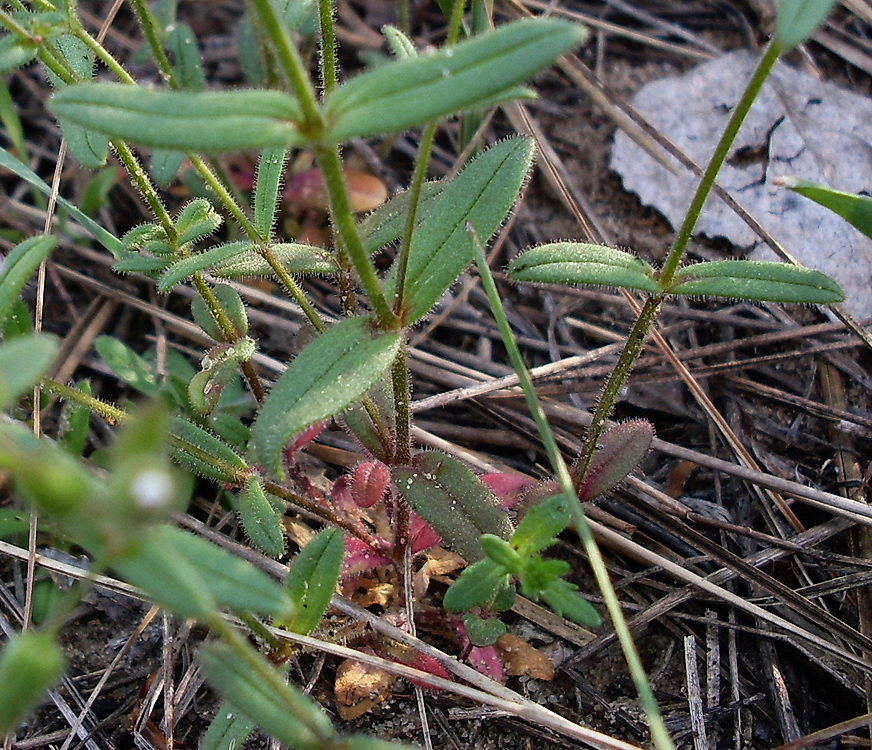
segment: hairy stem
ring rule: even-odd
[[[468,225],[476,251],[476,259],[481,279],[504,344],[523,391],[528,408],[536,424],[563,495],[569,500],[573,522],[592,569],[625,656],[635,686],[648,719],[653,741],[657,750],[670,750],[674,748],[646,675],[603,559],[577,496],[573,482],[537,395],[525,363],[513,335],[484,252],[470,225]]]

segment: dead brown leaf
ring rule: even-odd
[[[549,659],[537,649],[519,637],[506,633],[496,641],[495,645],[504,663],[505,670],[509,675],[516,676],[526,675],[536,679],[551,681],[555,676],[555,668]]]
[[[347,721],[355,719],[371,710],[375,706],[392,696],[395,677],[382,669],[355,661],[347,660],[338,667],[334,686],[337,711],[342,719]]]

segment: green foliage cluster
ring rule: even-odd
[[[491,644],[505,628],[493,615],[510,607],[516,590],[591,628],[601,617],[565,578],[569,566],[541,555],[572,521],[583,537],[616,627],[622,620],[613,592],[589,539],[580,503],[609,490],[632,470],[651,442],[650,427],[635,425],[606,430],[607,418],[660,304],[671,295],[719,296],[809,304],[838,303],[842,290],[815,271],[776,264],[729,261],[681,266],[687,240],[723,157],[715,154],[666,264],[657,269],[628,252],[564,241],[527,250],[508,267],[512,280],[544,284],[590,284],[639,290],[649,299],[604,393],[583,451],[568,471],[541,415],[480,248],[498,231],[520,194],[536,152],[531,138],[512,137],[482,150],[450,181],[428,184],[423,181],[436,122],[459,114],[468,124],[484,109],[534,94],[522,85],[586,38],[582,27],[546,17],[489,27],[490,3],[473,0],[473,34],[460,41],[464,1],[442,2],[450,26],[444,47],[423,55],[399,29],[385,29],[394,59],[339,81],[330,2],[251,0],[239,34],[242,63],[253,87],[235,91],[208,91],[193,31],[174,17],[174,3],[131,3],[166,88],[142,87],[82,25],[73,3],[17,0],[0,11],[0,72],[38,61],[56,90],[49,103],[74,158],[87,169],[102,169],[113,151],[154,218],[117,238],[67,199],[58,202],[69,218],[115,257],[117,272],[151,276],[162,294],[185,282],[197,291],[191,317],[214,342],[197,370],[181,357],[170,357],[165,373],[114,338],[98,339],[97,351],[118,377],[154,403],[133,413],[93,398],[86,383],[71,387],[45,378],[59,347],[53,337],[33,332],[20,291],[58,242],[49,235],[22,238],[0,266],[0,404],[8,415],[0,424],[0,464],[57,535],[87,551],[95,572],[111,570],[176,615],[204,622],[215,636],[199,653],[203,671],[226,701],[200,745],[211,750],[239,746],[256,725],[281,742],[302,749],[387,747],[379,739],[339,736],[316,703],[287,682],[287,646],[269,642],[264,656],[223,618],[233,612],[260,632],[265,624],[305,635],[317,627],[330,602],[347,553],[345,536],[399,568],[408,548],[413,510],[471,564],[445,596],[445,608],[461,612],[473,643]],[[413,450],[405,338],[475,260],[552,461],[555,479],[528,494],[529,509],[517,526],[482,480],[452,456]],[[190,503],[194,474],[213,481],[229,493],[251,542],[271,556],[286,552],[280,520],[289,504],[320,516],[329,526],[298,554],[283,584],[215,544],[178,528],[171,519]],[[393,540],[384,541],[352,514],[294,489],[295,454],[328,418],[342,418],[377,462],[351,483],[351,500],[367,507],[389,495],[395,508]],[[11,638],[0,655],[0,733],[10,732],[62,674],[64,660],[56,640],[84,585],[64,596],[39,627]],[[220,280],[257,275],[277,280],[305,313],[315,334],[266,394],[251,361],[257,350],[240,294]],[[423,128],[418,164],[409,189],[362,221],[351,210],[339,146],[352,139]],[[281,241],[275,234],[282,175],[291,149],[311,149],[321,169],[335,235],[334,249]],[[825,16],[831,3],[784,0],[777,34],[748,93],[748,104],[780,51],[800,43]],[[241,205],[208,160],[214,152],[241,149],[259,152],[251,212]],[[64,399],[69,408],[67,433],[57,442],[34,436],[26,424],[28,392],[35,385]],[[868,201],[794,180],[789,187],[832,207],[869,234]],[[120,424],[117,439],[97,472],[82,456],[91,411]],[[334,278],[346,317],[337,322],[321,317],[299,283],[309,273]],[[158,189],[171,183],[186,158],[209,192],[170,214]],[[23,140],[17,139],[18,156],[0,149],[0,163],[41,195],[51,188],[25,164]],[[320,96],[294,39],[317,31],[320,42]],[[399,242],[388,273],[380,273],[373,257]],[[655,742],[670,746],[655,709],[649,705]],[[233,226],[232,241],[212,239],[225,223]],[[116,80],[93,81],[96,62]],[[135,149],[152,149],[148,167]],[[0,519],[20,529],[21,515]],[[367,301],[365,311],[354,300],[358,289]]]

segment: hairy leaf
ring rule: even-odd
[[[635,289],[652,293],[660,292],[660,288],[653,276],[655,270],[644,261],[629,253],[604,246],[585,243],[561,242],[539,246],[526,251],[513,260],[508,267],[508,275],[512,280],[537,283],[595,285]]]
[[[197,618],[206,617],[217,606],[231,610],[254,614],[287,617],[292,610],[291,602],[279,583],[257,568],[213,543],[175,527],[164,525],[153,528],[139,538],[133,548],[112,564],[127,580],[141,588],[158,603],[183,616]]]
[[[445,542],[470,562],[480,561],[485,555],[480,540],[481,534],[491,534],[507,541],[513,529],[507,515],[494,495],[474,473],[456,459],[438,452],[426,452],[415,457],[411,467],[394,467],[393,474],[397,487],[417,513],[432,526]]]
[[[305,634],[312,632],[321,621],[335,590],[345,554],[345,543],[343,535],[338,529],[326,529],[313,538],[299,553],[294,560],[284,585],[295,607],[292,617],[279,624],[290,631]]]
[[[592,459],[578,492],[579,500],[585,502],[592,500],[609,491],[625,478],[643,459],[649,448],[654,436],[653,426],[645,420],[637,419],[621,423],[607,430],[600,439],[600,444]]]
[[[474,247],[465,222],[471,224],[481,242],[486,242],[497,230],[516,201],[529,169],[534,153],[534,142],[526,137],[514,137],[498,143],[469,163],[464,169],[441,193],[413,237],[409,255],[406,279],[408,323],[413,323],[425,315],[474,259]],[[389,298],[396,283],[396,266],[388,281]]]
[[[38,49],[38,45],[28,42],[22,42],[17,36],[10,34],[6,34],[0,40],[0,73],[5,73],[27,64],[36,56]]]
[[[14,338],[0,344],[0,408],[6,409],[13,405],[18,398],[38,382],[52,364],[59,350],[59,344],[53,335],[31,334]]]
[[[392,362],[400,347],[400,335],[392,333],[373,334],[369,319],[358,317],[338,322],[305,347],[273,386],[252,429],[254,451],[260,462],[276,475],[281,473],[282,448],[291,437],[313,424],[336,414],[357,400],[376,384]]]
[[[57,239],[49,235],[37,235],[21,242],[8,252],[0,265],[0,323],[4,322],[12,309],[22,290],[41,263],[55,247],[57,243]]]
[[[335,733],[323,710],[296,688],[290,685],[264,660],[264,668],[274,671],[269,680],[265,680],[260,672],[252,668],[251,659],[264,659],[251,649],[250,658],[246,659],[228,644],[215,642],[202,647],[199,655],[203,670],[210,683],[221,693],[227,704],[282,743],[299,750],[320,750],[327,747],[337,747]]]
[[[668,291],[672,294],[725,297],[759,301],[808,304],[829,304],[844,301],[844,294],[840,286],[826,275],[813,270],[784,263],[743,260],[700,262],[678,270],[675,279],[675,285]]]
[[[465,569],[457,580],[447,591],[443,600],[443,606],[450,611],[466,611],[476,606],[481,606],[485,604],[509,583],[510,577],[503,567],[489,558],[485,558]]]
[[[581,26],[554,19],[519,20],[432,54],[405,58],[363,73],[334,90],[325,100],[325,113],[330,123],[324,139],[339,142],[355,137],[402,131],[460,111],[477,108],[542,70],[585,39],[587,34]]]
[[[214,92],[198,92],[174,91],[100,82],[66,87],[52,97],[49,106],[55,115],[107,135],[154,148],[191,151],[216,151],[277,146],[302,145],[305,141],[297,129],[300,112],[296,101],[286,94],[272,90],[245,90]]]
[[[163,294],[169,293],[173,286],[189,278],[195,274],[209,269],[220,262],[235,258],[241,252],[243,243],[233,243],[216,246],[200,253],[194,254],[174,262],[167,267],[161,274],[158,281],[158,291]]]
[[[330,252],[319,247],[296,243],[276,243],[268,246],[280,265],[292,274],[323,274],[332,275],[338,272],[338,266]],[[261,277],[274,277],[275,272],[259,251],[256,243],[241,241],[231,244],[238,248],[236,253],[227,260],[216,263],[211,270],[212,275],[222,278]]]
[[[237,484],[246,484],[251,471],[247,463],[231,448],[212,434],[200,427],[184,419],[176,417],[170,420],[170,441],[169,445],[171,454],[176,461],[199,475],[216,481]]]
[[[244,530],[253,544],[265,554],[272,557],[279,557],[285,552],[286,546],[285,536],[278,515],[266,495],[259,479],[253,475],[249,481],[248,489],[238,499],[237,506]]]
[[[270,238],[275,221],[279,203],[279,195],[286,162],[288,154],[288,149],[281,147],[266,148],[261,154],[257,168],[257,175],[253,197],[254,219],[255,227],[262,237],[266,239]]]
[[[198,750],[238,750],[242,747],[254,728],[253,722],[223,702],[217,710],[213,719],[198,746]]]

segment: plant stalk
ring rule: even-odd
[[[674,746],[666,728],[612,583],[606,566],[587,521],[567,467],[537,395],[525,363],[515,340],[498,291],[487,263],[486,255],[471,226],[466,224],[473,240],[480,277],[504,344],[523,391],[528,408],[535,422],[562,492],[569,501],[573,522],[591,566],[626,659],[630,673],[648,719],[652,739],[657,750],[674,750]]]

